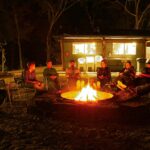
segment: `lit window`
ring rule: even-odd
[[[73,43],[73,54],[87,54],[91,55],[92,54],[96,54],[96,44],[94,43]]]
[[[136,43],[113,43],[113,54],[118,55],[136,55]]]

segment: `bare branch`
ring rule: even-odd
[[[70,1],[70,2],[69,4],[69,0],[62,0],[62,3],[60,8],[59,6],[60,10],[59,8],[55,15],[55,23],[57,21],[64,11],[65,11],[70,8],[78,2],[80,1],[78,0],[74,0]]]
[[[128,0],[126,0],[125,5],[123,4],[118,0],[114,1],[121,6],[123,8],[124,8],[125,11],[129,14],[135,17],[136,15],[129,10],[126,5],[127,1]]]
[[[54,9],[52,5],[49,1],[46,1],[46,3],[48,6],[49,7],[48,12],[48,19],[50,19],[50,13],[52,18],[54,15]]]
[[[139,10],[139,8],[140,0],[138,0],[136,4],[136,13],[138,16]]]
[[[138,23],[139,25],[142,20],[143,20],[144,16],[146,13],[150,8],[150,3],[149,3],[142,13],[139,19]]]

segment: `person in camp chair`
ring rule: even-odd
[[[25,86],[31,88],[35,88],[35,89],[40,91],[43,90],[44,86],[44,85],[41,81],[37,80],[35,70],[35,63],[33,62],[31,62],[27,64],[27,68],[24,72],[24,78]]]
[[[111,71],[109,67],[108,68],[106,60],[102,60],[100,63],[101,66],[97,69],[97,88],[100,88],[101,85],[102,89],[105,85],[111,81]]]
[[[55,94],[60,94],[61,92],[59,80],[58,78],[59,78],[58,74],[55,68],[54,68],[51,60],[48,60],[46,63],[47,67],[44,69],[43,73],[45,88],[48,92]]]
[[[147,63],[146,61],[145,67],[144,67],[142,72],[140,73],[142,74],[137,75],[135,82],[136,85],[149,84],[150,82],[150,59]]]
[[[77,87],[75,88],[80,89],[82,85],[83,86],[84,85],[84,81],[80,81],[80,70],[76,67],[75,66],[75,61],[74,60],[70,60],[69,65],[69,66],[66,70],[66,75],[68,82],[68,88],[71,89]]]
[[[125,64],[125,67],[119,72],[119,76],[117,78],[117,86],[121,89],[125,89],[127,87],[133,87],[134,86],[135,74],[135,70],[131,63],[131,61],[127,61]]]

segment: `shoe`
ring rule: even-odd
[[[117,87],[122,90],[126,89],[128,87],[120,81],[117,81]]]

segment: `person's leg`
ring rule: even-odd
[[[34,84],[34,88],[41,91],[44,90],[44,84],[42,83],[40,84],[36,83],[38,84]]]
[[[75,90],[77,86],[76,80],[72,78],[71,78],[69,79],[68,80],[68,90]]]
[[[97,90],[99,90],[101,87],[101,83],[102,82],[98,81],[96,83]]]
[[[81,89],[81,82],[82,81],[78,80],[76,82],[76,89],[79,90]]]
[[[54,80],[57,91],[58,90],[62,89],[61,88],[60,83],[58,79],[56,79]]]
[[[54,81],[49,79],[47,85],[48,83],[48,91],[50,91],[57,90],[55,84],[55,82]]]
[[[81,82],[81,90],[85,85],[85,81],[83,80],[79,81]]]

